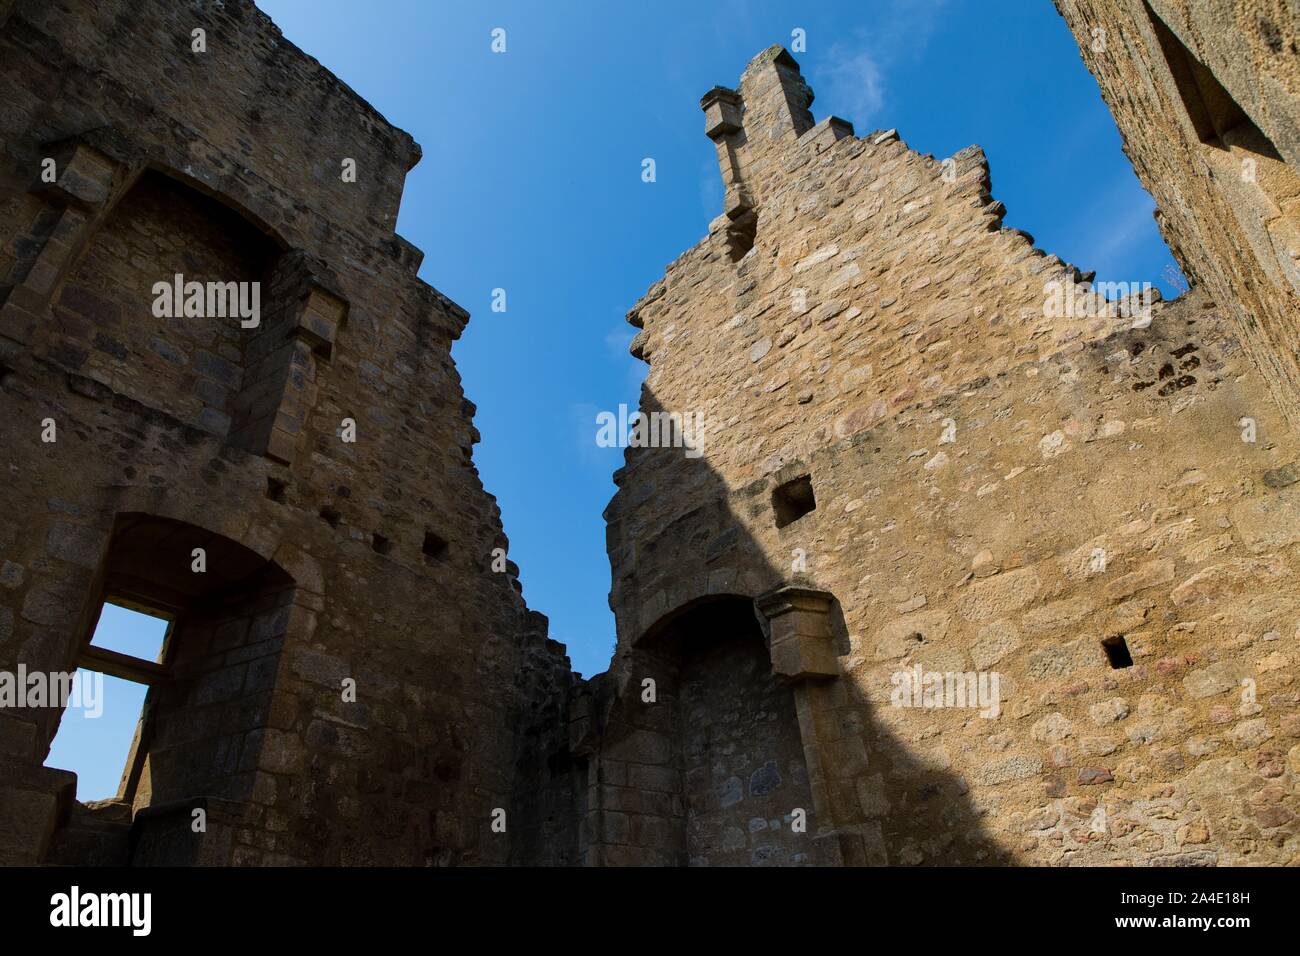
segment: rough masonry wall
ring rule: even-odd
[[[796,612],[795,637],[771,619],[772,662],[793,685],[819,823],[805,839],[833,841],[843,863],[1292,863],[1300,852],[1300,690],[1296,683],[1300,502],[1295,441],[1218,308],[1200,294],[1149,308],[1051,317],[1046,283],[1079,275],[1005,228],[977,147],[943,164],[909,150],[892,131],[854,139],[843,121],[801,118],[812,96],[777,47],[752,61],[738,89],[705,96],[707,123],[740,199],[637,305],[628,320],[642,328],[632,348],[650,363],[641,409],[704,414],[701,456],[675,448],[630,448],[607,517],[619,642],[610,675],[604,748],[622,750],[632,727],[653,720],[636,695],[653,664],[643,647],[662,619],[726,594],[773,604],[772,589],[798,584],[789,601],[832,600],[818,636]],[[893,706],[896,681],[919,665],[922,672],[1000,674],[1000,710]],[[796,477],[810,476],[816,508],[778,529],[773,492]],[[736,223],[749,210],[758,219],[753,247],[735,262]],[[1132,666],[1112,666],[1103,642],[1123,638]],[[651,741],[624,762],[653,763]],[[789,647],[804,648],[805,659],[789,664]]]
[[[134,808],[140,862],[434,864],[506,862],[511,834],[491,830],[494,809],[526,822],[528,789],[515,780],[524,727],[562,723],[541,691],[571,680],[562,647],[545,639],[545,619],[526,612],[513,563],[491,574],[492,549],[507,546],[494,500],[484,491],[470,457],[477,435],[449,350],[468,316],[415,276],[422,255],[392,232],[404,174],[420,154],[412,141],[296,48],[247,0],[215,4],[26,1],[0,4],[0,81],[9,92],[0,117],[0,391],[6,478],[0,493],[0,669],[58,671],[75,667],[102,597],[130,569],[142,594],[180,613],[168,680],[150,696],[164,712]],[[0,712],[0,861],[37,862],[53,843],[73,862],[57,832],[73,815],[71,774],[41,767],[61,714],[53,709]],[[154,316],[152,286],[177,272],[195,280],[263,280],[262,326],[246,331],[235,317]],[[134,514],[159,533],[146,561],[120,557],[122,518]],[[152,792],[174,807],[209,806],[213,828],[200,840],[147,799]],[[187,590],[165,586],[168,574],[188,574],[191,543],[208,547],[207,583]],[[267,610],[248,589],[255,572],[289,583]],[[106,830],[133,824],[117,805],[100,814]],[[357,183],[341,181],[342,158],[357,159]],[[191,51],[193,29],[206,29],[207,53]],[[44,158],[56,159],[57,182],[41,180]],[[41,441],[45,419],[54,421],[56,441]],[[356,703],[343,699],[344,680],[355,680]],[[343,441],[344,420],[355,422],[356,441]],[[238,593],[249,603],[221,610]]]
[[[187,321],[154,317],[151,309],[123,309],[122,301],[153,303],[150,290],[159,277],[180,274],[199,281],[262,281],[273,258],[274,244],[225,207],[154,172],[146,175],[116,206],[58,292],[51,309],[51,322],[37,337],[42,346],[84,375],[153,404],[185,423],[222,435],[229,433],[243,376],[243,331],[237,321]]]
[[[683,662],[678,717],[682,747],[686,849],[689,865],[720,866],[802,865],[810,861],[809,849],[791,828],[793,808],[811,808],[812,803],[792,692],[774,679],[761,630],[752,615],[714,633],[698,633]]]
[[[816,831],[820,819],[814,806],[794,693],[772,673],[763,633],[751,600],[726,596],[684,610],[655,628],[623,662],[624,666],[585,682],[573,705],[573,749],[582,755],[587,773],[580,847],[586,865],[625,866],[803,866],[830,862],[823,844],[810,844],[803,833]]]
[[[1237,324],[1238,333],[1293,429],[1300,429],[1300,177],[1300,11],[1288,0],[1237,0],[1231,3],[1204,4],[1181,0],[1055,0],[1058,9],[1078,39],[1084,62],[1096,77],[1138,176],[1158,203],[1157,221],[1186,276],[1215,300]]]

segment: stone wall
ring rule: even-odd
[[[762,611],[773,673],[792,689],[816,819],[798,845],[824,863],[1291,863],[1300,851],[1300,717],[1294,646],[1300,617],[1300,490],[1296,443],[1222,308],[1199,291],[1167,304],[1152,295],[1105,304],[1074,268],[1034,248],[1028,235],[1004,228],[977,146],[942,162],[910,151],[892,130],[856,138],[844,120],[808,121],[810,94],[788,53],[774,47],[751,62],[737,92],[718,88],[705,97],[706,128],[717,146],[729,203],[705,239],[678,259],[628,316],[640,330],[631,349],[649,363],[641,410],[704,415],[694,454],[681,447],[630,448],[606,515],[619,639],[614,664],[576,720],[586,730],[596,784],[606,759],[621,774],[655,762],[663,741],[645,730],[663,722],[640,689],[656,673],[655,634],[711,597],[742,597]],[[931,707],[903,697],[904,679],[918,671],[1000,681],[996,705]],[[587,823],[593,853],[628,856],[627,841],[593,797]]]
[[[0,414],[5,422],[4,483],[0,491],[0,670],[69,671],[83,656],[102,598],[127,595],[176,617],[161,675],[149,695],[132,782],[108,807],[76,808],[73,775],[42,766],[61,714],[57,708],[0,711],[0,861],[36,862],[55,846],[59,861],[126,862],[117,829],[135,826],[136,862],[417,864],[528,862],[543,850],[511,850],[512,827],[492,829],[495,810],[526,829],[535,815],[527,731],[568,726],[556,713],[572,677],[561,646],[545,638],[545,619],[526,610],[513,563],[493,565],[493,550],[507,547],[495,501],[484,491],[470,456],[478,436],[449,351],[468,315],[415,276],[422,255],[392,231],[405,173],[420,155],[414,143],[291,43],[247,0],[199,7],[161,2],[21,3],[0,3],[0,81],[8,92],[0,121]],[[158,316],[152,287],[177,273],[196,281],[261,281],[261,324],[248,329],[231,315]],[[212,828],[196,836],[187,825],[192,809],[207,808]],[[356,183],[341,176],[343,159],[356,159]],[[192,50],[193,30],[205,30],[206,53]],[[191,566],[195,547],[206,553],[206,570]]]
[[[739,866],[792,865],[810,862],[808,850],[793,827],[795,812],[812,813],[812,802],[792,691],[774,679],[763,635],[751,607],[746,607],[744,616],[732,615],[728,622],[692,631],[681,665],[681,685],[677,718],[681,743],[687,859],[690,865]]]
[[[630,650],[621,669],[590,680],[575,701],[573,746],[584,757],[587,773],[584,828],[579,835],[583,861],[589,865],[795,866],[837,862],[804,835],[815,832],[819,821],[812,797],[794,692],[772,673],[764,636],[751,600],[735,595],[713,595],[666,618]]]
[[[180,273],[189,281],[262,281],[278,252],[272,242],[224,206],[158,173],[148,171],[122,199],[88,243],[84,254],[61,285],[51,307],[50,323],[39,328],[33,338],[36,347],[50,352],[81,374],[139,400],[148,401],[190,425],[223,436],[229,434],[244,373],[243,331],[239,322],[223,318],[181,320],[153,316],[152,309],[124,311],[123,298],[129,295],[133,303],[153,303],[152,285]]]
[[[1288,0],[1244,0],[1210,4],[1180,0],[1057,0],[1055,4],[1079,42],[1084,62],[1096,77],[1137,174],[1158,205],[1157,221],[1186,276],[1226,311],[1292,429],[1300,428],[1300,227],[1300,12]]]

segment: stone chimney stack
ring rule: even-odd
[[[715,144],[725,190],[724,211],[733,222],[741,221],[754,211],[762,199],[771,159],[815,125],[810,109],[814,93],[801,76],[798,64],[781,45],[773,45],[753,58],[742,75],[739,91],[719,86],[706,93],[700,102],[706,116],[706,133]]]
[[[745,125],[748,137],[759,149],[768,144],[783,147],[813,127],[814,121],[809,108],[814,98],[813,92],[801,76],[799,65],[783,47],[776,45],[768,48],[751,60],[741,78],[740,94],[745,106]]]

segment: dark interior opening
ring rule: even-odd
[[[810,476],[804,475],[786,482],[775,489],[773,493],[773,506],[776,517],[776,526],[779,528],[787,526],[815,509],[816,503]]]
[[[751,210],[746,212],[729,224],[727,230],[727,240],[729,259],[734,263],[738,262],[755,246],[757,231],[757,213]]]
[[[720,595],[698,600],[661,619],[637,644],[659,680],[659,708],[652,718],[656,733],[671,737],[660,757],[663,766],[674,768],[678,798],[648,811],[662,817],[660,848],[679,863],[692,866],[815,866],[820,860],[812,835],[818,831],[814,821],[803,831],[792,825],[796,809],[813,816],[813,804],[794,694],[790,686],[775,678],[763,629],[751,598],[734,595]]]
[[[433,531],[426,530],[422,548],[423,554],[432,559],[440,559],[446,556],[449,547],[448,542]]]
[[[1102,645],[1112,669],[1119,669],[1133,666],[1133,660],[1125,639],[1122,635],[1116,635],[1102,640]]]

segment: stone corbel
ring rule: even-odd
[[[779,588],[756,599],[755,604],[770,624],[772,668],[776,676],[792,681],[824,680],[840,676],[831,632],[830,612],[834,599],[828,592],[792,585]]]
[[[311,261],[303,268],[296,313],[293,317],[291,335],[308,346],[315,357],[327,361],[331,360],[334,343],[339,330],[346,322],[349,304],[322,265]]]
[[[742,126],[742,103],[739,95],[736,91],[720,86],[715,86],[702,97],[701,106],[706,116],[706,134],[715,141],[727,134],[739,131]]]
[[[333,290],[333,285],[324,283],[313,270],[305,274],[298,299],[289,316],[292,353],[265,450],[266,456],[287,465],[293,465],[298,435],[315,400],[315,380],[320,362],[330,362],[339,328],[346,320],[348,302]]]
[[[754,204],[740,173],[740,162],[733,136],[743,130],[743,101],[736,91],[719,86],[712,89],[701,98],[701,105],[706,117],[706,133],[716,146],[720,170],[724,186],[724,212],[730,220],[737,220],[753,209]]]
[[[266,319],[249,344],[249,353],[256,357],[246,370],[245,388],[237,402],[236,422],[230,438],[233,444],[287,466],[294,465],[299,437],[316,397],[316,376],[320,363],[330,362],[339,331],[346,323],[349,303],[325,265],[300,249],[285,253],[274,268]]]
[[[91,144],[88,135],[46,144],[42,150],[45,157],[54,161],[55,180],[48,182],[43,179],[44,166],[38,171],[30,192],[42,197],[49,208],[39,219],[45,223],[54,216],[53,227],[34,226],[25,238],[29,244],[40,247],[34,257],[18,266],[0,303],[0,334],[25,346],[44,315],[59,284],[75,262],[122,186],[130,177],[132,167]]]
[[[102,205],[111,197],[115,180],[123,170],[119,163],[81,140],[68,140],[46,146],[46,156],[54,160],[56,176],[55,182],[47,183],[40,179],[32,190],[44,194],[58,205],[74,205],[89,209]]]
[[[755,605],[769,623],[773,673],[792,685],[809,783],[818,822],[814,840],[823,865],[856,865],[867,859],[860,835],[852,827],[858,822],[853,783],[865,762],[865,750],[860,756],[852,753],[854,743],[861,749],[861,741],[854,737],[841,746],[835,730],[833,679],[840,676],[832,629],[833,596],[827,592],[797,585],[787,585],[756,598]]]

